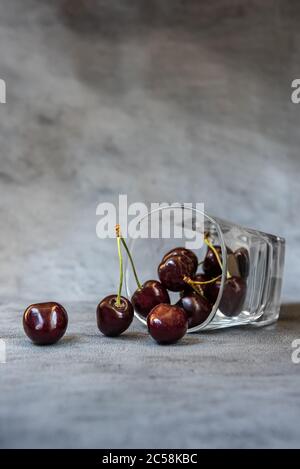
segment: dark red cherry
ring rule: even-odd
[[[249,255],[247,249],[243,248],[239,248],[234,252],[229,254],[227,258],[227,269],[231,275],[231,276],[235,276],[245,278],[247,278],[249,274],[249,266],[250,268]]]
[[[122,296],[120,298],[120,305],[117,305],[117,295],[109,295],[102,300],[98,305],[96,314],[97,318],[97,324],[99,329],[104,335],[113,337],[122,334],[130,325],[132,321],[134,316],[134,312],[133,307],[130,301],[126,298]]]
[[[148,329],[151,336],[160,344],[168,344],[176,342],[184,336],[188,327],[188,317],[184,310],[180,306],[165,304],[159,304],[150,313],[147,318]]]
[[[224,315],[229,316],[233,316],[238,315],[241,311],[245,300],[247,289],[247,285],[246,281],[242,278],[238,277],[232,277],[226,280],[224,289],[219,308]]]
[[[221,279],[219,279],[212,283],[207,285],[206,292],[206,296],[212,305],[213,304],[216,302],[220,289],[221,283]]]
[[[170,298],[168,292],[164,286],[158,281],[154,280],[147,280],[142,286],[135,291],[131,299],[134,308],[136,312],[146,318],[152,309],[156,306],[161,303],[170,304]]]
[[[197,271],[198,265],[198,259],[195,253],[192,251],[186,248],[182,247],[178,247],[171,250],[165,254],[162,260],[165,261],[167,258],[172,257],[175,255],[186,256],[193,262],[195,272]]]
[[[237,315],[241,312],[245,299],[247,290],[247,286],[246,282],[243,278],[234,276],[226,280],[224,286],[222,297],[219,306],[220,311],[225,315],[230,317]],[[220,288],[221,280],[217,280],[217,281],[209,285],[206,291],[206,295],[209,300],[213,305],[217,298]]]
[[[216,257],[213,251],[213,250],[208,247],[205,259],[202,266],[204,273],[212,278],[212,277],[216,277],[222,274],[222,270]],[[214,246],[214,247],[218,254],[221,262],[222,262],[222,251],[220,246]],[[227,255],[233,252],[231,249],[227,247]]]
[[[242,248],[237,249],[234,253],[235,258],[236,258],[239,270],[239,273],[242,278],[247,278],[249,274],[250,266],[250,264],[249,253],[247,249],[242,247]]]
[[[190,294],[182,297],[177,304],[179,306],[183,308],[187,314],[188,318],[188,324],[190,328],[197,326],[203,323],[208,317],[212,310],[212,306],[208,300],[201,295],[194,292]]]
[[[191,279],[197,282],[206,282],[210,280],[210,277],[205,274],[201,273],[196,273]],[[194,292],[195,292],[195,290],[192,286],[187,284],[182,293],[181,296],[185,296]],[[205,297],[205,292],[208,284],[204,284],[202,285],[195,285],[196,287],[199,291],[199,293],[202,293]]]
[[[187,256],[178,254],[173,256],[168,257],[159,264],[158,270],[158,274],[161,282],[168,290],[175,291],[180,291],[185,288],[186,284],[183,279],[186,276],[191,277],[196,273],[194,262]]]
[[[65,333],[68,325],[68,316],[66,311],[63,306],[55,302],[47,302],[45,303],[31,304],[25,311],[23,317],[23,324],[24,330],[27,335],[32,341],[34,343],[38,345],[48,345],[53,344],[59,340]]]

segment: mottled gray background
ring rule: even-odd
[[[95,233],[97,203],[104,201],[116,201],[118,193],[127,193],[130,201],[203,201],[210,213],[286,237],[288,244],[284,300],[298,301],[300,238],[297,214],[300,202],[299,106],[291,103],[291,80],[299,76],[299,1],[268,0],[264,2],[247,0],[187,1],[170,0],[118,1],[81,0],[73,1],[1,0],[0,35],[0,76],[7,81],[7,104],[0,107],[0,207],[1,221],[0,244],[0,297],[36,300],[55,297],[59,300],[93,300],[114,286],[116,279],[115,245],[110,241],[99,242]],[[108,263],[114,264],[112,269],[106,269]]]
[[[205,202],[207,210],[213,214],[285,237],[288,243],[283,297],[284,303],[299,302],[300,240],[298,213],[300,204],[299,105],[291,104],[291,80],[300,76],[300,4],[297,0],[220,0],[216,1],[135,0],[0,0],[0,77],[7,82],[7,104],[0,106],[0,335],[6,339],[8,353],[7,364],[1,364],[0,445],[12,447],[79,446],[204,447],[292,446],[300,444],[299,368],[290,362],[291,341],[300,335],[297,306],[272,332],[265,330],[254,333],[239,330],[189,337],[178,347],[158,348],[138,326],[118,343],[98,336],[95,329],[94,306],[101,297],[113,290],[118,276],[115,244],[111,240],[99,241],[96,237],[96,206],[103,201],[117,201],[118,193],[127,193],[130,201]],[[20,319],[26,303],[54,299],[67,305],[71,320],[69,336],[55,348],[35,349],[23,336]]]

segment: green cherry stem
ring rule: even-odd
[[[121,241],[125,249],[131,264],[134,275],[138,288],[139,289],[143,288],[142,287],[142,284],[141,284],[137,275],[136,269],[134,264],[133,259],[130,252],[126,242],[120,232],[120,227],[118,228]],[[117,226],[119,226],[118,224]]]
[[[123,260],[121,248],[121,241],[119,232],[118,228],[116,228],[117,238],[118,254],[119,258],[119,262],[120,276],[118,293],[116,302],[116,306],[119,307],[121,306],[121,297],[123,282]]]

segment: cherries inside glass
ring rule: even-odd
[[[193,251],[182,246],[178,246],[161,253],[161,258],[157,265],[157,274],[159,282],[159,289],[169,294],[170,301],[160,300],[162,304],[171,304],[183,309],[188,319],[188,329],[195,331],[207,326],[216,315],[220,318],[233,318],[242,312],[247,292],[247,279],[250,267],[249,254],[245,247],[234,249],[223,244],[223,249],[216,240],[216,236],[212,236],[206,232],[204,248]],[[138,318],[149,326],[148,318],[153,309],[143,311],[135,301],[138,291],[143,297],[143,289],[139,288],[132,294],[132,303]],[[140,247],[143,243],[137,243],[137,247],[141,249],[139,261],[147,249],[145,241],[144,248]],[[131,278],[127,270],[127,289]],[[155,247],[153,242],[151,252],[153,257]],[[155,284],[156,280],[150,280],[150,284]],[[131,246],[136,246],[136,243],[131,243]],[[156,314],[161,311],[158,307]],[[132,289],[132,283],[129,288]]]

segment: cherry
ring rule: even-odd
[[[212,310],[212,306],[208,300],[201,295],[197,294],[194,290],[194,292],[188,295],[182,297],[177,304],[179,306],[183,308],[187,314],[188,318],[188,324],[190,328],[197,326],[204,322],[208,317]]]
[[[119,263],[120,277],[118,295],[110,295],[106,297],[98,304],[96,312],[97,324],[100,331],[105,335],[113,337],[121,334],[129,327],[133,319],[134,315],[133,307],[130,301],[121,295],[123,282],[123,259],[121,249],[121,237],[119,224],[116,229]]]
[[[148,329],[151,336],[160,344],[168,344],[176,342],[184,336],[188,327],[188,317],[184,310],[180,306],[165,304],[159,304],[151,311],[147,318]]]
[[[250,267],[250,263],[249,254],[247,249],[242,247],[242,248],[237,249],[234,253],[235,258],[237,262],[240,276],[243,278],[247,278],[249,274]]]
[[[157,305],[161,303],[170,304],[170,298],[168,292],[164,286],[158,281],[154,280],[148,280],[139,288],[135,291],[131,299],[133,305],[136,312],[146,318],[152,309]]]
[[[194,275],[196,271],[194,262],[187,256],[182,254],[178,254],[166,258],[162,260],[158,267],[158,274],[161,282],[168,290],[175,291],[180,291],[184,289],[186,285],[183,279],[186,276],[190,277]]]
[[[241,311],[246,297],[247,289],[247,285],[246,281],[242,278],[236,277],[231,277],[225,281],[225,286],[219,307],[223,314],[227,316],[233,316],[238,315]]]
[[[99,329],[104,335],[112,337],[117,336],[121,334],[128,329],[132,321],[134,316],[134,312],[133,307],[131,303],[126,297],[120,296],[119,303],[117,295],[109,295],[102,300],[97,307],[97,324]]]
[[[220,246],[213,246],[209,243],[207,252],[203,264],[203,270],[206,275],[213,277],[215,277],[222,274],[222,269],[220,263],[222,263],[222,251]],[[231,249],[227,247],[227,255],[233,252]],[[219,258],[219,261],[216,255],[216,252]]]
[[[162,260],[165,261],[167,258],[172,257],[175,255],[187,256],[193,263],[195,272],[197,271],[198,265],[198,259],[195,253],[192,251],[186,248],[182,247],[178,247],[171,250],[165,254]]]
[[[221,279],[219,279],[214,282],[214,283],[208,285],[206,289],[206,296],[211,303],[214,304],[216,301],[220,290],[221,284]],[[225,283],[224,285],[224,290],[225,288]]]
[[[247,290],[247,286],[246,282],[243,278],[234,276],[229,278],[225,281],[224,286],[222,297],[220,301],[219,308],[222,313],[227,316],[231,317],[239,314],[240,313],[245,300]],[[207,286],[206,293],[207,298],[214,304],[218,296],[220,289],[221,283],[220,279],[215,282]]]
[[[227,265],[228,271],[231,276],[235,276],[245,278],[247,278],[249,274],[249,255],[247,249],[243,248],[239,248],[234,252],[229,254],[227,260]]]
[[[66,311],[63,306],[55,302],[47,302],[45,303],[39,303],[28,306],[23,315],[23,324],[24,330],[27,335],[32,341],[34,343],[38,345],[48,345],[53,344],[59,340],[65,333],[68,325],[68,316]]]

